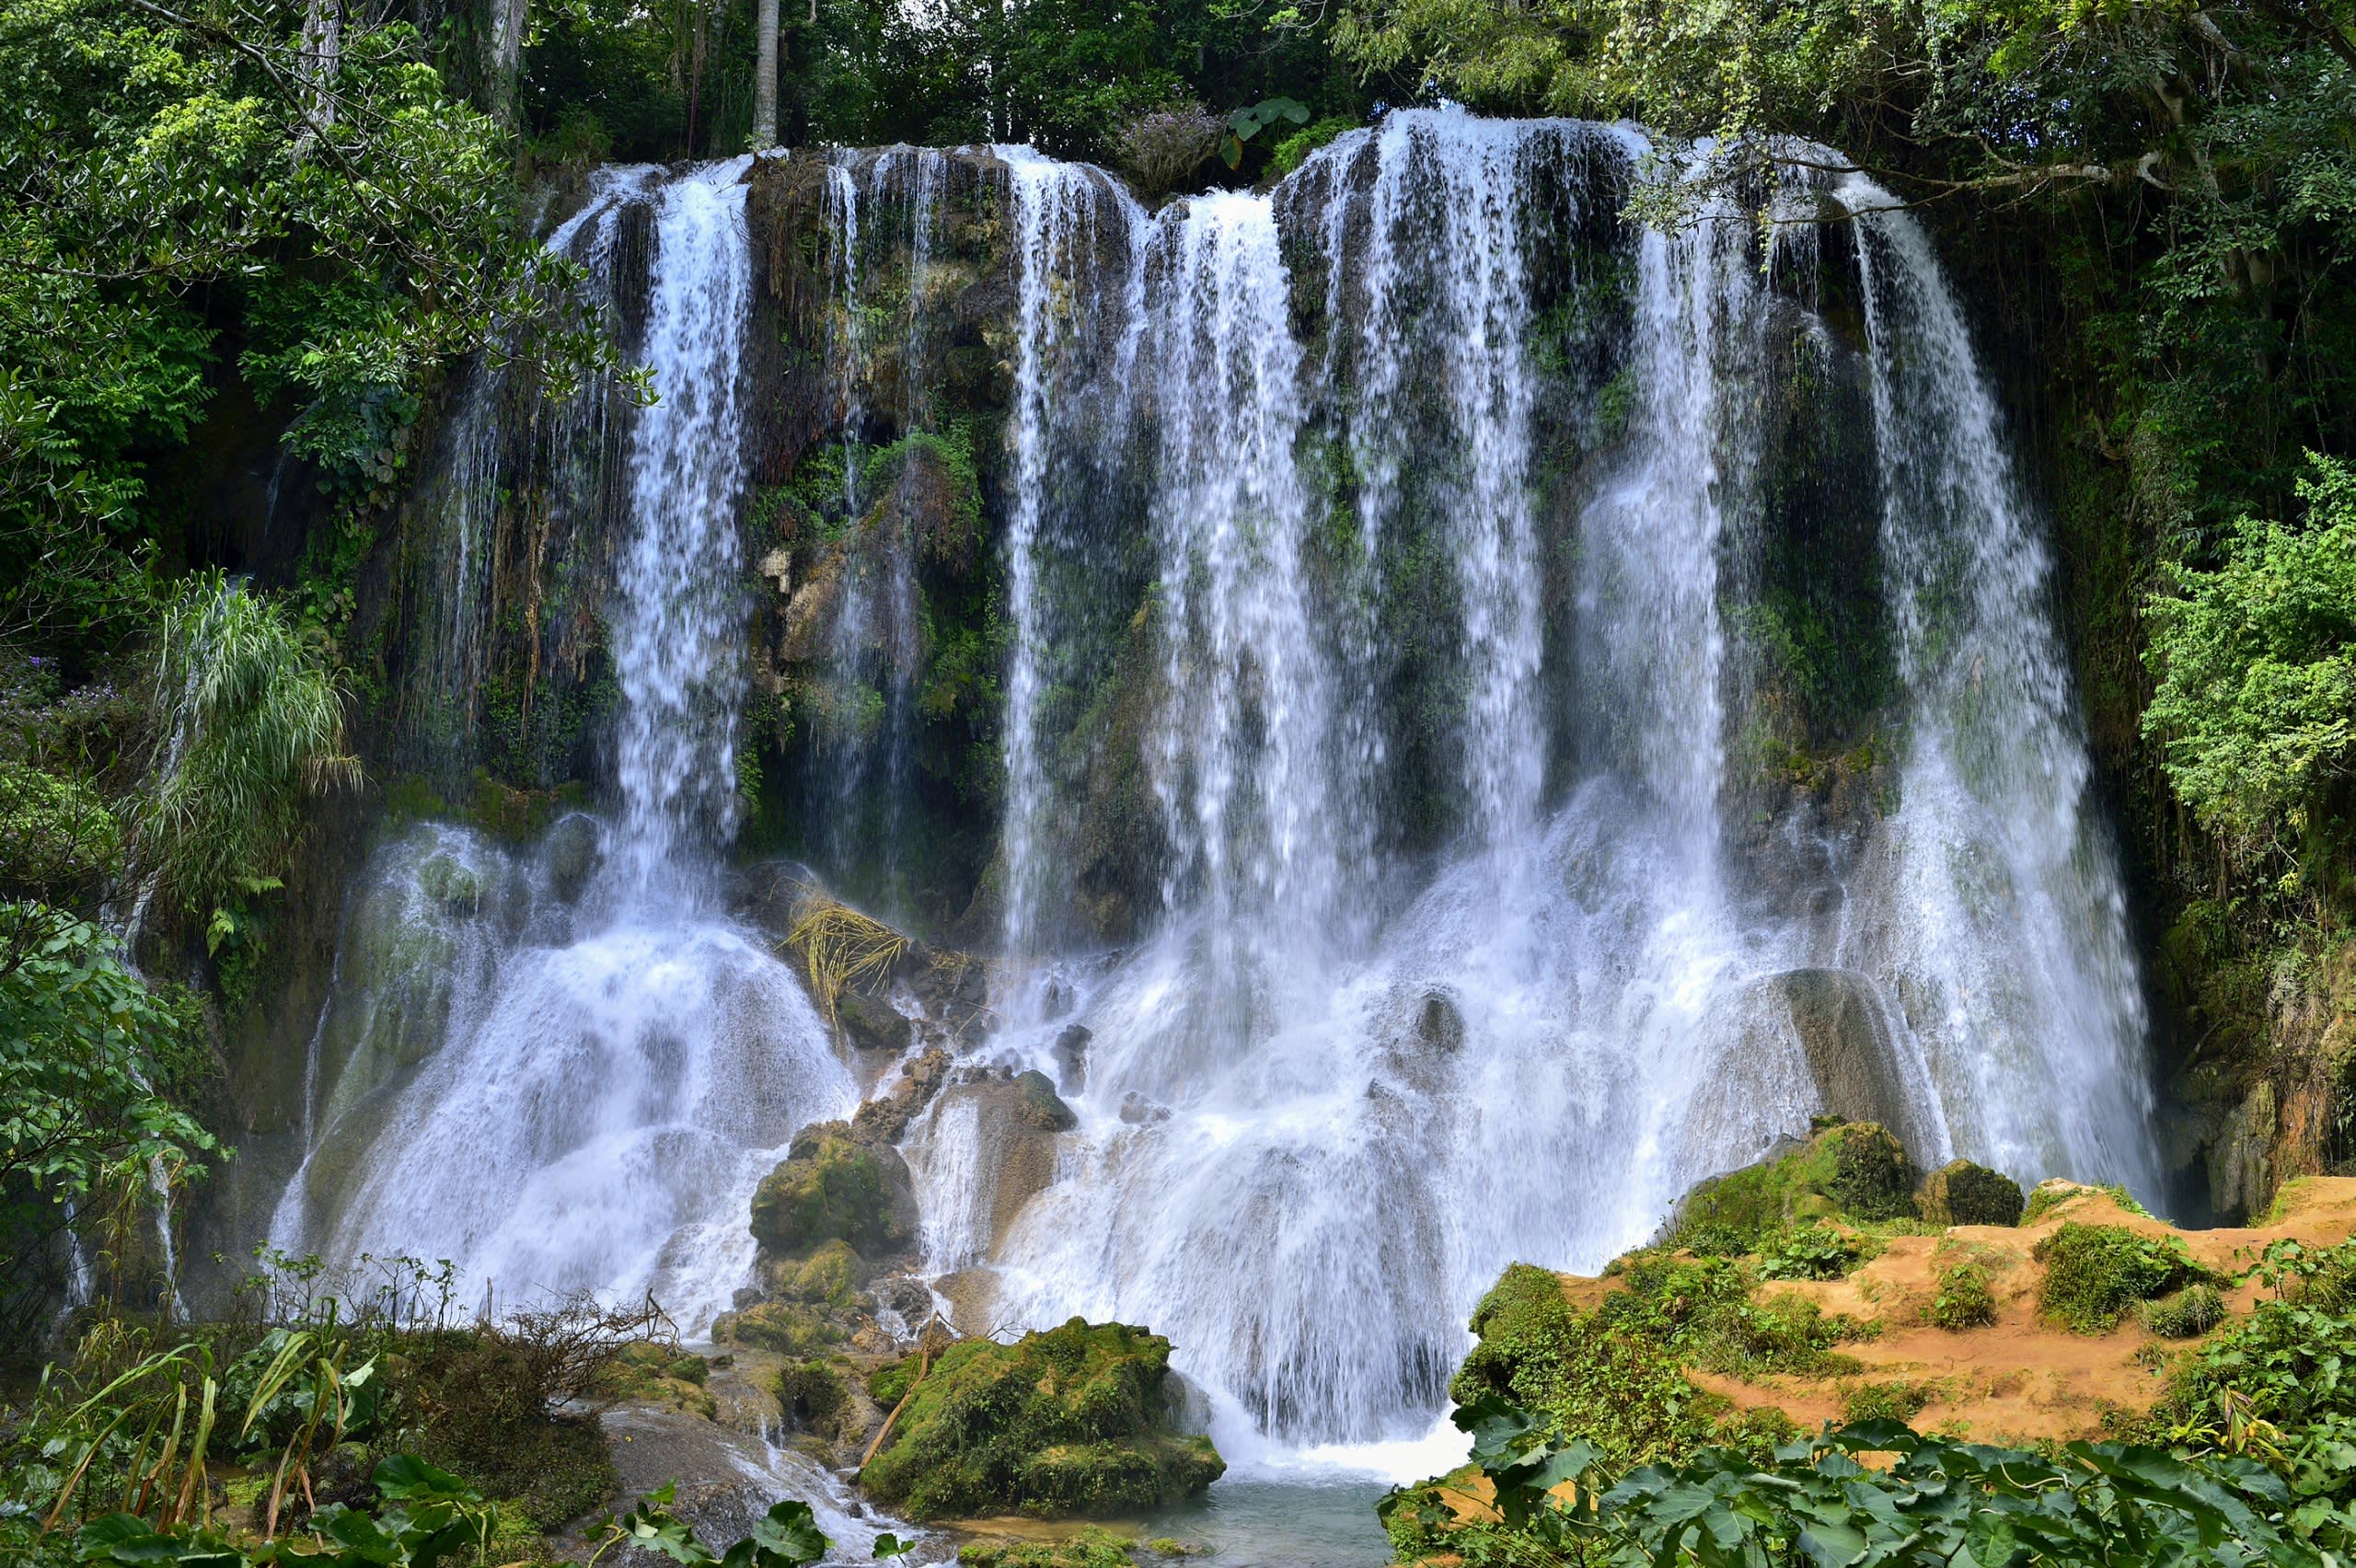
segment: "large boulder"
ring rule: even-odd
[[[1011,1077],[981,1077],[944,1089],[929,1120],[916,1131],[909,1152],[930,1169],[953,1169],[973,1172],[956,1192],[935,1192],[936,1203],[957,1205],[956,1212],[930,1214],[927,1220],[969,1239],[975,1256],[993,1252],[1028,1201],[1052,1182],[1058,1164],[1058,1136],[1077,1125],[1077,1117],[1043,1073],[1031,1071]]]
[[[804,1129],[791,1145],[789,1155],[757,1186],[751,1205],[751,1228],[764,1253],[780,1260],[804,1258],[828,1242],[844,1241],[863,1257],[882,1257],[907,1244],[914,1235],[914,1207],[907,1169],[895,1149],[854,1141],[849,1124],[837,1121]]]
[[[1896,1032],[1891,1029],[1881,996],[1870,977],[1850,970],[1808,967],[1770,976],[1763,984],[1785,1013],[1793,1034],[1799,1043],[1824,1112],[1843,1121],[1874,1124],[1889,1129],[1911,1152],[1921,1156],[1931,1147],[1918,1105],[1921,1097],[1899,1058]]]
[[[1005,1345],[981,1337],[959,1342],[929,1363],[910,1360],[873,1379],[878,1395],[906,1396],[884,1446],[860,1472],[860,1486],[882,1505],[911,1519],[967,1518],[1011,1513],[1044,1517],[1139,1514],[1200,1495],[1225,1470],[1208,1438],[1181,1435],[1172,1425],[1168,1341],[1142,1329],[1116,1323],[1091,1325],[1076,1316],[1062,1326]]]
[[[2026,1204],[2021,1189],[2011,1178],[1989,1168],[1958,1158],[1926,1176],[1915,1193],[1920,1217],[1927,1223],[1943,1226],[1985,1225],[2009,1227],[2018,1225]]]

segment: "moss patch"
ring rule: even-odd
[[[840,1239],[862,1250],[885,1248],[901,1240],[889,1204],[882,1165],[874,1152],[833,1131],[797,1137],[788,1158],[761,1181],[751,1204],[751,1229],[760,1244],[778,1254],[795,1254]]]
[[[2019,1223],[2025,1209],[2024,1196],[2017,1183],[2003,1173],[1968,1160],[1957,1159],[1927,1175],[1916,1195],[1922,1219],[1938,1226],[1986,1225],[2009,1227]]]
[[[1121,1324],[1091,1325],[1076,1317],[1057,1329],[1026,1335],[1011,1345],[970,1339],[945,1351],[914,1389],[886,1447],[862,1471],[860,1482],[878,1501],[914,1518],[971,1517],[1007,1513],[1059,1516],[1132,1513],[1201,1493],[1226,1468],[1207,1438],[1179,1436],[1169,1425],[1165,1393],[1170,1342],[1143,1330]],[[880,1401],[888,1390],[880,1378],[870,1385]]]
[[[1870,1123],[1845,1123],[1822,1129],[1796,1150],[1700,1183],[1679,1206],[1669,1241],[1702,1252],[1741,1253],[1754,1251],[1773,1234],[1812,1222],[1836,1218],[1870,1222],[1915,1217],[1913,1170],[1901,1145],[1887,1129]]]
[[[1135,1561],[1132,1542],[1099,1527],[1087,1527],[1067,1539],[1053,1541],[995,1539],[970,1541],[959,1549],[958,1561],[965,1568],[1128,1568]]]

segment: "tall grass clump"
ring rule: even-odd
[[[139,853],[160,890],[191,911],[217,906],[288,870],[305,800],[358,780],[359,761],[345,752],[344,697],[333,674],[282,609],[215,571],[193,577],[165,606],[157,628],[152,676],[157,721],[155,786],[136,824]]]

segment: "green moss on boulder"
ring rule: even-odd
[[[792,1300],[837,1308],[850,1305],[862,1274],[860,1260],[847,1241],[837,1239],[823,1243],[805,1257],[779,1268],[783,1294]]]
[[[1133,1514],[1198,1494],[1223,1472],[1225,1465],[1207,1438],[1181,1435],[1171,1427],[1166,1390],[1170,1342],[1143,1329],[1119,1324],[1091,1325],[1078,1318],[1007,1345],[982,1339],[964,1341],[942,1353],[913,1388],[887,1445],[861,1472],[861,1484],[878,1502],[912,1518],[969,1517],[1012,1513],[1048,1517]],[[869,1385],[881,1400],[891,1379],[878,1377]]]
[[[1899,1139],[1878,1124],[1842,1123],[1819,1130],[1805,1143],[1786,1148],[1760,1162],[1699,1183],[1680,1203],[1669,1224],[1670,1244],[1727,1253],[1756,1251],[1768,1238],[1793,1227],[1830,1219],[1867,1222],[1916,1217],[1913,1169]]]
[[[799,1256],[839,1239],[863,1254],[881,1252],[906,1242],[908,1228],[894,1200],[883,1154],[852,1139],[845,1124],[835,1123],[806,1130],[794,1140],[788,1158],[761,1181],[751,1204],[751,1230],[764,1250],[780,1256]]]
[[[797,1302],[765,1302],[721,1317],[714,1321],[712,1332],[715,1340],[795,1355],[805,1355],[835,1347],[848,1336],[826,1309]]]
[[[2019,1223],[2026,1204],[2019,1184],[2002,1173],[1965,1159],[1955,1159],[1926,1176],[1915,1197],[1922,1220],[1939,1226],[1984,1225],[2010,1227]]]

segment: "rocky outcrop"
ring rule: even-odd
[[[1919,1124],[1918,1096],[1898,1062],[1896,1036],[1885,1013],[1879,992],[1868,975],[1840,969],[1799,969],[1774,975],[1763,983],[1768,993],[1784,1009],[1825,1113],[1843,1120],[1877,1124],[1893,1132],[1911,1153],[1921,1155],[1933,1147],[1929,1129]]]
[[[2004,1174],[1965,1159],[1957,1159],[1929,1173],[1914,1193],[1919,1215],[1925,1223],[1942,1226],[2014,1226],[2022,1218],[2026,1200],[2017,1183]]]
[[[1183,1435],[1172,1425],[1168,1340],[1126,1324],[1091,1325],[1077,1316],[1060,1327],[1003,1345],[984,1338],[961,1341],[940,1355],[888,1367],[871,1382],[877,1395],[895,1394],[901,1406],[883,1447],[860,1474],[861,1487],[885,1507],[919,1520],[1017,1514],[1044,1517],[1138,1514],[1200,1495],[1226,1467],[1207,1438]]]

